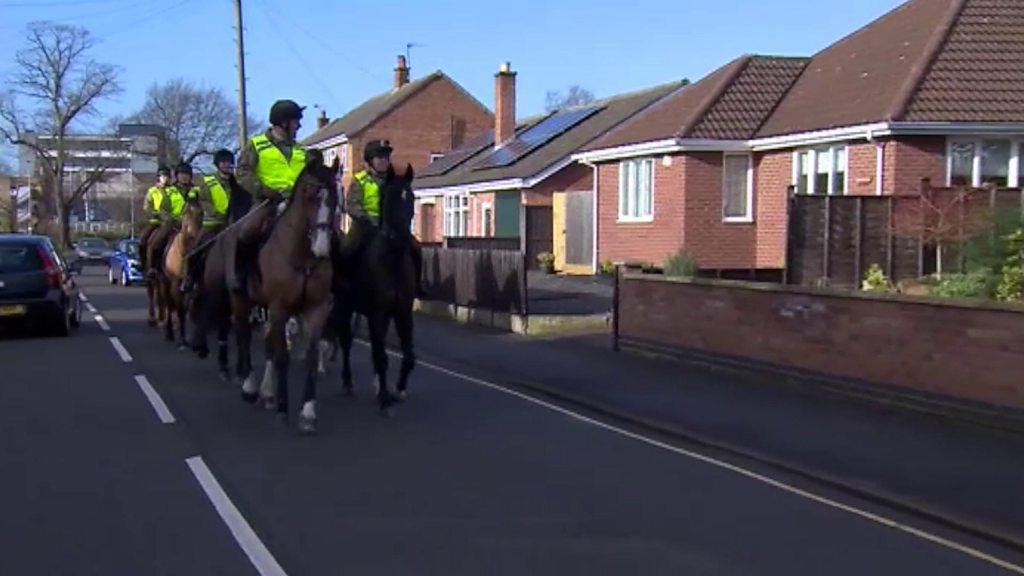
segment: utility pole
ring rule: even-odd
[[[238,90],[239,138],[239,150],[244,149],[248,136],[246,106],[246,84],[244,54],[243,23],[241,0],[234,0],[235,10],[237,49]]]

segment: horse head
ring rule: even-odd
[[[390,173],[384,184],[381,197],[382,226],[389,236],[400,239],[404,239],[411,234],[411,227],[414,214],[414,196],[412,188],[414,177],[414,171],[410,163],[403,174]]]
[[[190,242],[198,237],[201,232],[204,215],[203,210],[197,198],[192,197],[187,200],[183,209],[181,219],[181,232],[186,241]]]
[[[307,153],[307,161],[293,188],[292,203],[291,209],[300,212],[297,216],[305,225],[310,241],[310,249],[316,259],[324,259],[330,256],[331,237],[335,211],[338,201],[336,190],[336,179],[340,166],[340,160],[337,156],[331,166],[325,165],[320,151],[312,150]]]

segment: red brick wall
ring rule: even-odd
[[[620,289],[620,334],[625,338],[677,348],[740,358],[840,377],[873,382],[1015,408],[1024,408],[1024,347],[1024,308],[967,306],[816,291],[696,281],[625,278]]]
[[[444,153],[478,136],[493,126],[493,116],[476,101],[450,81],[443,78],[431,83],[381,119],[360,135],[361,144],[355,152],[358,165],[362,165],[362,147],[366,141],[374,139],[388,139],[395,150],[392,160],[397,170],[411,163],[415,170],[429,164],[429,155],[433,152]],[[459,135],[453,134],[453,124],[464,123],[464,131]],[[462,141],[453,141],[457,136],[461,136]]]
[[[862,143],[851,143],[847,148],[847,195],[876,195],[877,151],[874,143],[866,142]]]
[[[598,165],[597,199],[598,215],[598,261],[650,263],[661,266],[669,255],[673,254],[682,246],[684,238],[684,205],[682,192],[683,172],[683,163],[680,156],[676,156],[669,167],[664,166],[660,158],[654,160],[653,222],[643,223],[618,223],[619,183],[619,162],[603,163]]]
[[[893,174],[886,184],[887,193],[904,194],[918,194],[921,178],[930,178],[933,185],[942,186],[946,185],[946,141],[944,137],[902,137],[888,144],[892,149]]]
[[[675,192],[683,197],[685,202],[684,224],[685,250],[695,258],[698,267],[706,269],[748,269],[756,266],[756,222],[748,223],[723,222],[723,153],[690,153],[680,157],[683,171],[683,189]]]
[[[560,170],[534,187],[524,191],[524,203],[529,206],[552,206],[552,194],[556,192],[579,191],[589,190],[593,189],[593,169],[584,165],[573,163]]]
[[[760,268],[777,269],[784,268],[785,260],[787,223],[787,191],[792,182],[792,151],[755,154],[755,197],[756,237],[756,266]]]
[[[432,205],[430,215],[433,221],[432,234],[428,235],[424,235],[422,215],[424,210],[424,203],[418,199],[415,205],[414,233],[421,242],[441,242],[443,239],[444,222],[443,217],[443,197],[437,197]]]

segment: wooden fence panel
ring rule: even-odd
[[[525,261],[522,252],[509,250],[479,250],[427,247],[423,249],[424,262],[423,281],[425,289],[433,299],[461,306],[489,309],[494,311],[521,314],[526,314]]]
[[[454,249],[489,250],[504,250],[519,251],[521,247],[521,240],[517,237],[508,238],[504,237],[450,237],[445,239],[444,243],[447,248]]]

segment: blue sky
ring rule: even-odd
[[[743,53],[810,55],[900,4],[900,0],[861,0],[813,5],[805,0],[632,0],[628,2],[593,0],[523,0],[513,3],[448,0],[417,1],[369,0],[244,0],[250,114],[262,117],[275,98],[290,97],[308,106],[319,105],[333,118],[369,97],[390,88],[396,55],[405,51],[405,43],[415,43],[411,60],[413,78],[441,68],[489,107],[493,102],[493,75],[502,61],[510,60],[518,75],[518,113],[523,117],[543,110],[546,91],[581,83],[600,98],[687,77],[694,80]],[[122,67],[123,95],[103,106],[103,113],[128,113],[141,106],[147,86],[156,81],[180,76],[223,88],[235,98],[234,10],[232,0],[0,0],[0,79],[11,71],[14,53],[21,47],[25,23],[36,20],[57,20],[87,27],[101,40],[94,57]],[[316,123],[309,114],[303,133]]]

